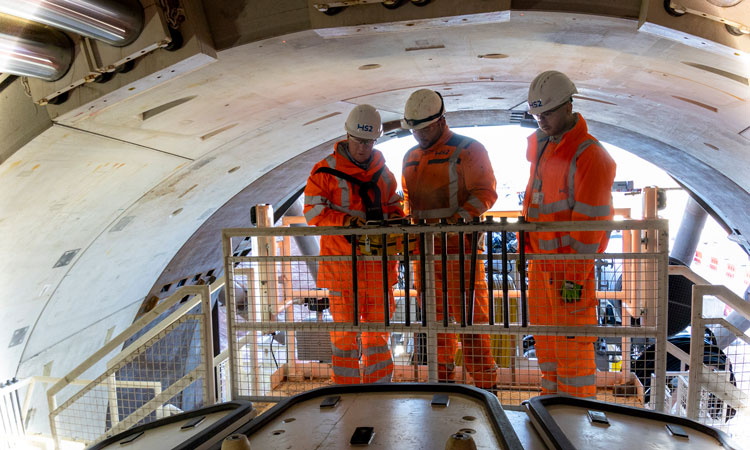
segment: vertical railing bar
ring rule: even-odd
[[[410,312],[411,303],[410,292],[410,286],[411,282],[410,275],[410,265],[409,242],[409,233],[405,232],[403,235],[403,250],[404,272],[404,281],[405,303],[405,325],[410,326],[411,319]]]
[[[487,262],[486,270],[489,275],[488,279],[489,321],[489,325],[495,325],[495,312],[494,289],[493,253],[492,238],[493,240],[493,232],[489,229],[486,234]],[[487,216],[486,221],[489,223],[493,223],[494,221],[492,216]]]
[[[358,236],[354,235],[350,235],[351,247],[351,256],[352,288],[353,310],[353,325],[359,325],[358,283],[357,275],[357,258],[358,240]]]
[[[16,406],[18,411],[18,418],[20,426],[20,429],[21,435],[25,435],[25,429],[24,416],[23,411],[21,405],[20,398],[18,390],[17,389],[14,393],[16,402]]]
[[[508,279],[509,277],[508,268],[507,238],[504,230],[501,234],[501,262],[502,266],[501,270],[503,303],[503,318],[504,322],[503,324],[505,328],[509,328],[510,316],[509,299],[508,290],[509,292]],[[503,218],[502,223],[507,223],[507,218]]]
[[[421,312],[421,318],[422,326],[427,326],[426,301],[426,248],[425,235],[424,231],[419,233],[420,257],[420,278],[421,284],[420,288],[422,304]],[[420,220],[420,224],[424,225],[424,220]]]
[[[447,251],[447,233],[443,231],[440,236],[441,240],[441,263],[442,299],[443,323],[444,328],[448,326],[449,319],[448,296]]]
[[[475,298],[476,269],[478,246],[478,232],[474,231],[471,234],[470,279],[469,295],[468,300],[467,326],[473,325],[474,306]],[[479,217],[474,217],[474,223],[478,223]]]
[[[390,302],[389,304],[390,296],[390,287],[388,281],[388,258],[387,241],[388,235],[384,233],[381,235],[382,241],[382,273],[383,291],[384,313],[384,326],[390,326]],[[383,226],[386,225],[384,221]]]
[[[213,363],[213,346],[212,313],[210,287],[209,285],[203,285],[204,287],[201,291],[201,303],[203,327],[202,331],[203,337],[203,345],[205,373],[205,397],[204,399],[207,405],[214,405],[216,402],[216,390],[215,375]]]
[[[460,231],[458,232],[459,256],[459,285],[461,325],[463,327],[467,327],[466,297],[465,288],[465,253],[464,232]],[[458,222],[463,224],[463,219]]]
[[[519,272],[520,296],[522,319],[522,327],[528,327],[528,311],[526,285],[526,265],[525,242],[525,232],[521,231],[519,234],[519,261],[518,268]]]
[[[230,374],[228,387],[231,398],[236,399],[239,395],[239,387],[236,381],[240,378],[238,373],[239,369],[237,362],[235,353],[238,349],[236,347],[235,323],[236,319],[236,302],[234,281],[235,277],[233,263],[231,258],[232,254],[231,236],[222,232],[222,242],[225,271],[225,291],[227,302],[227,331],[228,351],[229,355],[228,362],[228,371]],[[248,285],[248,303],[250,300],[249,292],[252,287]]]

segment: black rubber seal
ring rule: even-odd
[[[537,431],[541,431],[546,435],[547,441],[551,442],[556,450],[574,450],[578,449],[570,441],[549,412],[547,411],[547,407],[556,405],[573,406],[588,410],[592,409],[612,413],[617,413],[639,418],[674,424],[697,431],[714,438],[725,448],[732,450],[741,450],[731,445],[729,438],[724,432],[686,418],[658,412],[646,409],[566,396],[548,395],[533,398],[524,402],[535,422]]]
[[[87,450],[99,450],[123,440],[132,435],[158,428],[164,425],[186,421],[193,418],[223,411],[233,411],[220,420],[205,428],[188,440],[171,449],[174,450],[184,450],[195,449],[235,422],[252,411],[253,407],[252,402],[241,400],[223,403],[178,414],[126,430],[87,448]]]
[[[492,425],[498,439],[503,445],[502,449],[513,450],[523,450],[523,447],[512,425],[506,415],[497,397],[492,395],[486,391],[468,385],[439,383],[378,383],[376,384],[342,385],[326,386],[296,395],[282,401],[261,415],[237,429],[234,433],[242,433],[249,437],[293,406],[299,403],[312,399],[334,395],[370,393],[400,393],[404,392],[419,393],[451,393],[458,394],[473,398],[483,402],[492,421]],[[220,443],[210,449],[215,450],[220,450]]]

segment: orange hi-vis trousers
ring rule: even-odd
[[[542,376],[542,395],[560,393],[583,398],[596,398],[596,371],[594,343],[597,337],[585,336],[555,336],[535,335],[535,350]],[[530,261],[529,276],[528,302],[530,323],[534,325],[570,326],[593,325],[597,324],[594,271],[592,261],[590,271],[587,263],[581,299],[576,302],[564,303],[560,294],[563,281],[553,273],[540,270],[538,262]]]
[[[496,367],[491,352],[491,347],[489,335],[470,334],[461,334],[462,349],[464,365],[473,379],[476,386],[480,388],[492,388],[496,383]],[[438,333],[437,338],[438,352],[438,381],[454,381],[452,368],[454,363],[457,346],[457,338],[455,333]],[[449,322],[459,322],[461,317],[460,272],[460,263],[456,261],[447,261],[447,279],[448,283],[447,296]],[[473,324],[489,324],[489,302],[483,262],[477,261],[475,288]],[[437,260],[435,264],[435,289],[437,320],[438,324],[443,322],[443,287],[442,264]],[[468,304],[470,300],[470,269],[471,265],[468,254],[465,263],[465,296],[467,303],[466,311],[468,315]]]
[[[361,332],[361,339],[363,368],[360,375],[360,355],[356,332],[331,331],[333,381],[338,384],[378,383],[391,381],[394,367],[388,342],[388,333],[374,332]],[[358,280],[358,303],[360,321],[384,323],[385,313],[381,263],[372,261],[361,261],[357,263]],[[351,289],[344,289],[339,293],[330,290],[330,310],[335,323],[352,323],[354,314],[353,293]],[[395,308],[395,302],[392,291],[389,286],[389,309],[392,317]]]

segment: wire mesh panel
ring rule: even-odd
[[[689,365],[688,376],[681,378],[677,390],[681,392],[680,414],[746,439],[750,438],[750,433],[747,429],[750,398],[750,338],[744,332],[733,325],[721,315],[713,318],[703,307],[705,298],[709,297],[723,305],[735,309],[734,313],[745,320],[750,320],[750,306],[725,287],[698,285],[693,290],[693,307],[690,339],[688,345],[689,355],[674,350],[683,365]]]
[[[655,407],[661,408],[664,402],[666,310],[666,223],[661,221],[548,224],[500,223],[488,221],[475,224],[370,226],[362,228],[264,228],[224,230],[233,395],[258,401],[275,400],[328,384],[372,383],[393,381],[466,383],[495,392],[503,404],[516,405],[543,392],[557,392],[643,407],[655,390]],[[526,254],[521,233],[542,229],[562,231],[597,229],[620,234],[622,245],[612,253]],[[289,241],[293,236],[319,239],[323,236],[346,236],[352,250],[345,255],[301,256]],[[253,253],[244,257],[231,251],[250,236],[257,241]],[[641,249],[641,234],[650,233],[659,244],[652,252]],[[510,247],[518,232],[521,239]],[[652,374],[662,382],[652,384]]]
[[[57,440],[64,439],[92,443],[130,428],[185,411],[193,410],[213,403],[213,355],[206,357],[206,340],[210,341],[210,310],[200,295],[188,299],[158,325],[144,334],[122,353],[109,361],[107,370],[79,391],[71,386],[55,388],[52,392],[52,399],[68,398],[50,413],[50,424]]]
[[[22,382],[19,383],[15,378],[4,383],[0,384],[0,449],[21,448],[22,440],[25,435],[24,415],[22,411],[22,402],[23,396],[19,394],[19,389],[26,393],[29,388],[28,383]]]

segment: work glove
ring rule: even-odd
[[[349,216],[344,220],[344,225],[347,225],[353,227],[361,227],[365,225],[366,223],[364,219],[354,216]]]
[[[577,302],[581,299],[581,295],[583,286],[571,281],[567,280],[563,282],[561,290],[561,296],[562,300],[566,303],[573,303]]]

